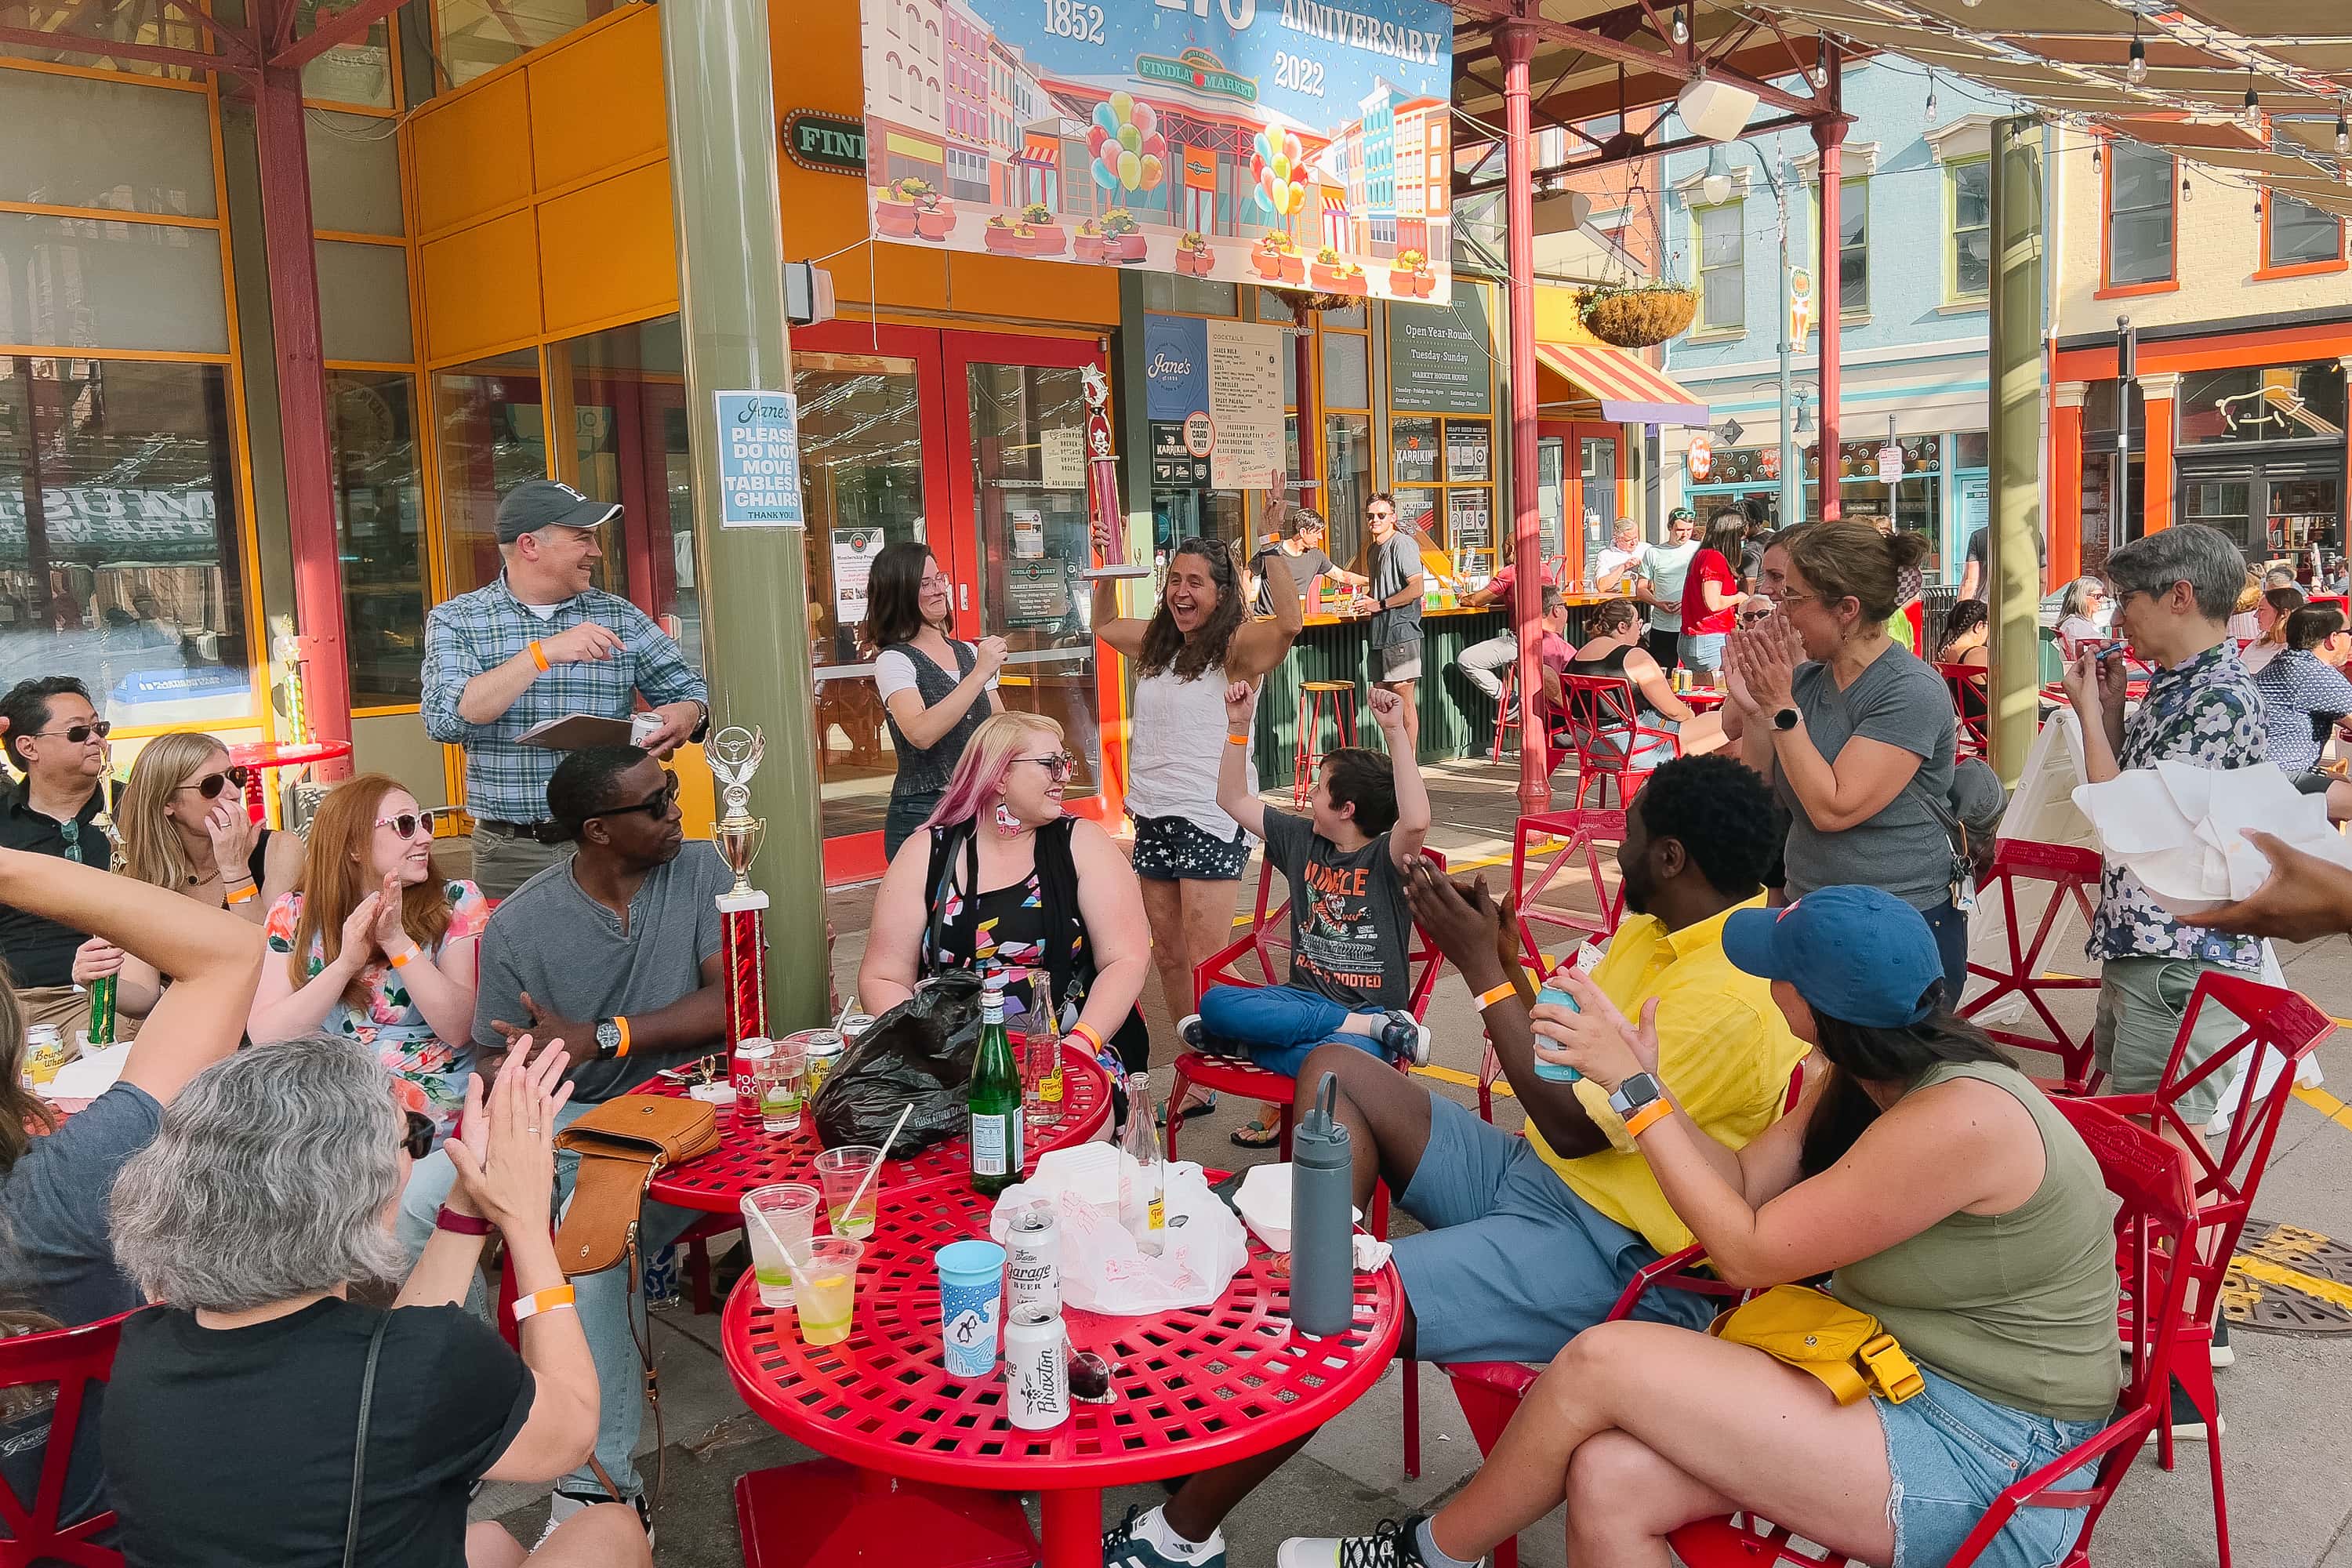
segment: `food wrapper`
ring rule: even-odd
[[[2269,860],[2243,834],[2249,827],[2271,833],[2294,847],[2352,868],[2352,845],[2328,823],[2325,795],[2302,795],[2277,765],[2266,762],[2242,770],[2207,770],[2168,760],[2150,769],[2129,770],[2110,782],[2078,785],[2071,797],[2097,832],[2106,859],[2136,873],[2158,903],[2177,917],[2189,919],[2252,894],[2271,874]]]

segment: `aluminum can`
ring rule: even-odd
[[[861,1013],[850,1013],[840,1021],[839,1031],[845,1045],[853,1045],[871,1028],[876,1020],[873,1016]]]
[[[26,1051],[25,1075],[30,1083],[37,1086],[51,1083],[68,1058],[59,1030],[56,1026],[33,1026],[26,1030]]]
[[[1064,1424],[1070,1415],[1066,1329],[1057,1308],[1035,1302],[1013,1307],[1003,1335],[1008,1416],[1013,1426],[1024,1430],[1047,1430]]]
[[[1022,1210],[1012,1217],[1006,1238],[1009,1300],[1012,1306],[1042,1305],[1057,1313],[1060,1306],[1058,1267],[1060,1240],[1057,1217],[1050,1207],[1040,1205]]]
[[[775,1043],[763,1037],[750,1037],[736,1046],[731,1060],[730,1072],[734,1091],[736,1115],[740,1119],[754,1121],[761,1120],[761,1078],[765,1064],[774,1058]]]
[[[642,1287],[646,1306],[651,1310],[667,1310],[680,1305],[681,1300],[679,1258],[681,1247],[674,1244],[653,1255],[643,1268]]]
[[[845,1049],[845,1038],[842,1034],[827,1028],[814,1028],[794,1032],[782,1038],[783,1043],[801,1045],[808,1066],[804,1097],[813,1097],[842,1056]]]

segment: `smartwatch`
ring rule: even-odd
[[[615,1018],[603,1018],[595,1023],[595,1035],[598,1060],[611,1060],[619,1054],[622,1038],[621,1029]]]
[[[1664,1099],[1663,1088],[1652,1073],[1643,1071],[1627,1078],[1608,1099],[1609,1107],[1622,1120],[1629,1120],[1645,1106]]]
[[[1771,720],[1776,730],[1783,732],[1792,731],[1797,725],[1801,716],[1794,707],[1785,707],[1777,710]]]

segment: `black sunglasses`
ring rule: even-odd
[[[251,771],[244,765],[232,765],[226,769],[205,775],[193,784],[175,786],[182,790],[193,789],[207,801],[218,799],[225,788],[233,787],[241,792],[246,788]]]
[[[413,1160],[423,1160],[432,1152],[435,1127],[430,1118],[413,1110],[404,1110],[405,1122],[402,1146]]]
[[[657,816],[665,816],[679,797],[680,784],[677,775],[665,770],[667,783],[662,793],[656,797],[633,805],[615,807],[593,814],[593,818],[641,813]]]
[[[32,738],[44,738],[53,735],[61,735],[68,743],[77,745],[86,743],[93,735],[102,740],[110,735],[112,727],[110,721],[100,721],[93,723],[78,723],[58,731],[37,731]]]

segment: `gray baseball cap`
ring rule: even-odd
[[[523,482],[508,492],[497,509],[495,529],[499,544],[511,544],[523,535],[553,525],[591,531],[618,517],[624,510],[620,503],[594,500],[569,486],[555,480],[539,479]]]

